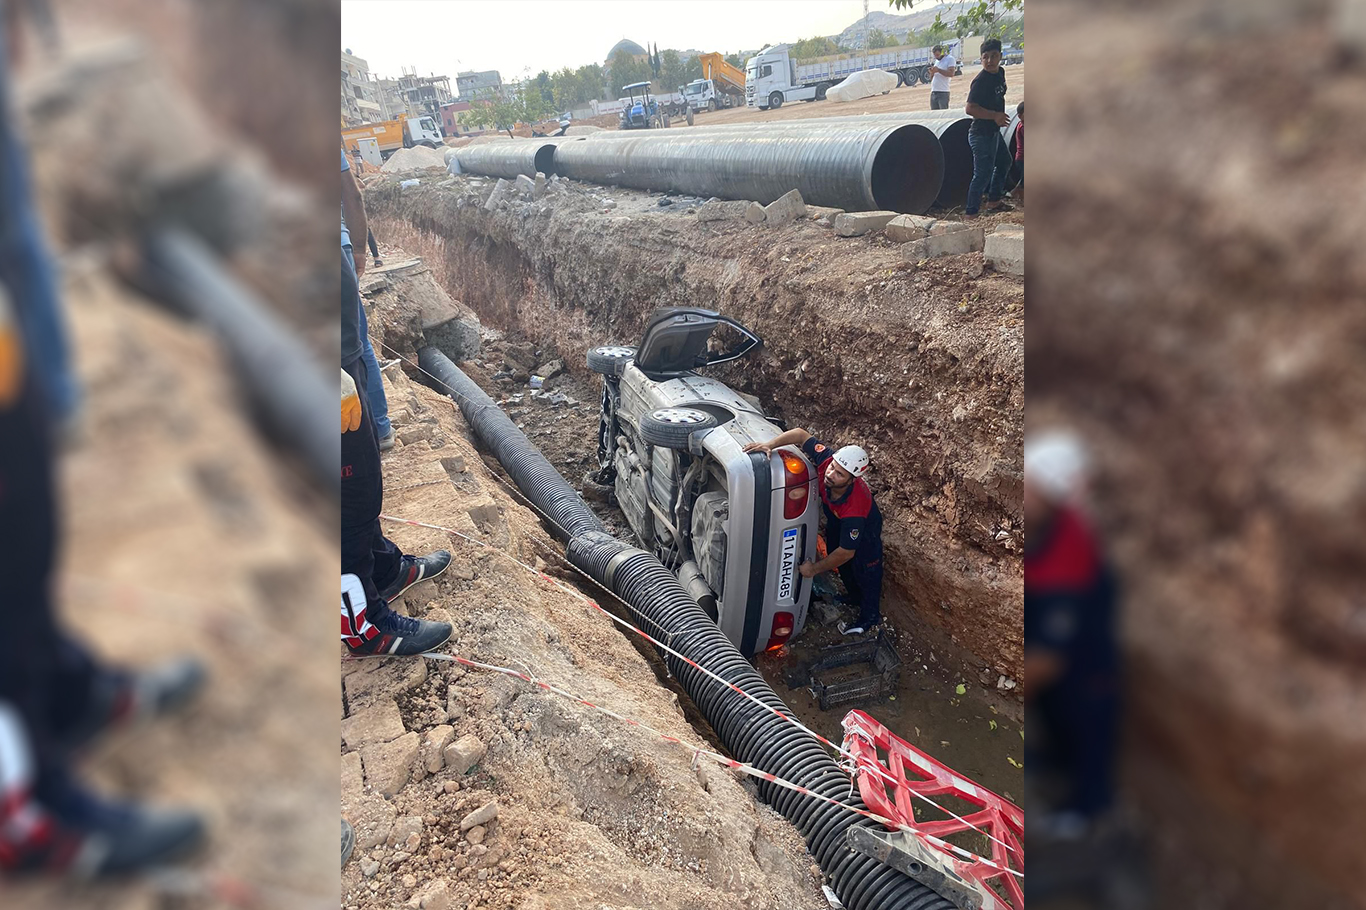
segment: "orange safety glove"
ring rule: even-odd
[[[25,363],[22,336],[17,314],[12,307],[8,294],[0,286],[0,409],[8,409],[15,404],[23,387],[25,374]]]
[[[357,430],[361,424],[363,414],[362,406],[354,379],[345,370],[341,370],[341,400],[340,404],[341,424],[341,433],[345,433]]]

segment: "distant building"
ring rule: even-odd
[[[605,58],[604,63],[609,63],[616,52],[620,50],[624,50],[632,57],[635,62],[641,62],[647,60],[649,55],[646,49],[635,42],[628,39],[622,39],[613,46]]]
[[[459,126],[463,113],[469,110],[471,106],[469,101],[452,101],[441,105],[441,114],[443,133],[448,136],[456,135],[459,131]]]
[[[458,74],[456,78],[457,96],[467,102],[486,90],[499,91],[503,85],[499,71],[493,70],[480,72],[470,71]]]
[[[344,125],[349,126],[386,119],[386,112],[378,82],[370,76],[368,61],[352,54],[349,48],[341,51],[341,115]]]

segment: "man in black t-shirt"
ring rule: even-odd
[[[983,41],[981,48],[982,71],[972,80],[965,109],[966,113],[973,118],[968,138],[973,157],[973,175],[969,186],[965,208],[965,218],[977,218],[984,194],[987,199],[986,210],[991,211],[1009,210],[1010,206],[1003,201],[1010,162],[1000,130],[1009,124],[1010,118],[1005,112],[1006,79],[1004,71],[1000,65],[1002,53],[999,39],[991,38]]]

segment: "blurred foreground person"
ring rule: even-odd
[[[1093,530],[1077,506],[1088,463],[1080,443],[1069,434],[1053,432],[1026,441],[1024,474],[1025,550],[1025,695],[1027,705],[1042,728],[1043,747],[1027,759],[1027,768],[1058,779],[1050,811],[1032,815],[1031,832],[1066,841],[1087,836],[1112,804],[1117,725],[1119,660],[1115,628],[1116,591],[1112,574]]]
[[[152,811],[136,805],[111,802],[90,792],[73,773],[73,760],[109,732],[180,705],[200,688],[204,672],[196,662],[182,662],[142,675],[100,666],[58,623],[51,594],[58,538],[56,493],[53,472],[53,439],[58,427],[75,413],[75,386],[67,370],[53,267],[42,240],[29,192],[26,163],[13,130],[6,65],[11,6],[0,29],[0,183],[0,631],[0,875],[39,872],[98,878],[139,872],[182,854],[203,839],[204,823],[193,813]]]

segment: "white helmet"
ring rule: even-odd
[[[838,450],[833,457],[836,463],[856,478],[862,476],[866,471],[869,465],[869,456],[863,448],[855,445],[847,445]]]
[[[1052,430],[1043,432],[1026,441],[1024,448],[1024,472],[1027,479],[1037,483],[1045,498],[1055,501],[1063,501],[1076,494],[1088,471],[1089,461],[1086,451],[1081,442],[1071,432]]]

